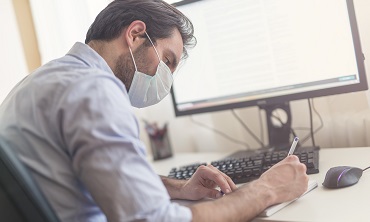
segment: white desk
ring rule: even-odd
[[[320,173],[309,175],[310,179],[316,180],[320,186],[306,195],[270,217],[262,218],[257,218],[253,221],[290,221],[294,222],[309,221],[321,222],[342,221],[350,222],[361,221],[370,221],[370,169],[364,172],[362,177],[358,183],[350,187],[332,190],[323,187],[322,183],[329,168],[342,165],[355,166],[363,169],[364,168],[370,166],[370,148],[338,148],[334,149],[321,149],[320,154],[319,167]],[[209,162],[221,159],[231,153],[225,153],[216,152],[212,153],[180,153],[168,159],[152,162],[154,168],[159,175],[168,175],[171,168],[189,164],[196,162]]]

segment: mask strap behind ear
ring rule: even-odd
[[[152,44],[155,51],[159,59],[160,62],[161,60],[159,56],[159,54],[151,39],[145,30],[145,33],[151,43]]]
[[[129,46],[129,50],[132,57],[135,68],[136,72],[137,70],[136,62],[135,62],[131,48]]]

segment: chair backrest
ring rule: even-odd
[[[16,154],[5,142],[0,139],[0,220],[10,222],[58,222],[59,220],[54,211],[51,207],[36,183],[27,169],[18,158]]]

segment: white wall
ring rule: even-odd
[[[89,27],[94,20],[96,16],[111,0],[41,0],[29,0],[33,16],[42,63],[43,64],[54,59],[65,55],[75,42],[84,42],[87,31]]]
[[[315,135],[316,143],[322,147],[370,146],[370,141],[367,137],[370,131],[365,131],[370,125],[370,111],[369,106],[370,94],[366,91],[318,98],[314,99],[316,108],[322,116],[324,121],[324,128]],[[208,130],[191,123],[190,117],[183,117],[175,118],[171,98],[166,98],[162,103],[146,109],[137,111],[138,116],[144,116],[151,121],[156,121],[162,124],[165,122],[169,122],[171,141],[176,152],[191,151],[235,150],[244,148],[241,146],[233,143]],[[260,147],[244,130],[229,111],[208,114],[194,115],[194,118],[209,125],[221,130],[237,139],[245,141],[253,147]],[[362,48],[366,58],[365,63],[368,79],[370,78],[370,0],[354,0],[356,13],[362,45]],[[290,103],[293,117],[293,127],[309,127],[309,120],[307,100],[302,101],[294,101]],[[255,107],[236,110],[252,130],[259,136],[261,131],[258,115],[259,110]],[[267,137],[264,116],[262,112],[265,137],[265,143],[267,143]],[[301,138],[309,132],[301,131],[296,131]],[[314,126],[319,126],[319,119],[314,115]],[[142,139],[149,145],[147,136],[142,132]],[[310,145],[309,141],[306,145]]]
[[[39,31],[38,35],[41,55],[44,63],[53,58],[61,56],[67,52],[75,41],[83,41],[87,28],[98,11],[97,6],[101,9],[106,5],[109,0],[102,1],[98,4],[89,5],[96,1],[78,0],[77,11],[87,8],[89,12],[71,13],[67,15],[57,11],[70,7],[67,5],[75,5],[73,0],[60,1],[56,0],[31,0],[32,11],[41,17],[35,19],[36,31]],[[370,123],[369,96],[368,92],[353,93],[319,98],[315,99],[316,107],[324,119],[325,127],[316,136],[316,143],[323,147],[370,146],[370,141],[367,137],[368,132],[363,130],[366,125],[370,131]],[[244,148],[227,140],[212,132],[196,125],[190,121],[190,116],[175,118],[171,98],[167,97],[162,103],[146,109],[135,110],[139,119],[144,119],[162,124],[166,122],[169,123],[170,136],[173,147],[176,152],[193,151],[236,150]],[[1,30],[0,41],[2,51],[0,55],[1,59],[0,74],[0,101],[14,84],[27,73],[13,11],[10,0],[0,0],[0,25]],[[252,147],[260,146],[244,130],[232,115],[230,110],[216,113],[195,115],[195,119],[218,129],[237,139],[244,141]],[[366,68],[370,73],[370,0],[354,0],[362,44],[363,52],[368,58],[365,62]],[[293,127],[309,126],[307,101],[295,101],[291,103],[293,115]],[[252,130],[259,136],[261,128],[256,107],[236,110]],[[141,139],[149,146],[147,135],[142,131]],[[44,10],[43,6],[51,5],[52,10]],[[317,126],[319,122],[316,116],[313,124]],[[264,126],[265,143],[267,142],[267,133]],[[60,31],[54,28],[63,23]],[[51,49],[57,42],[59,46]],[[298,132],[301,137],[306,133]],[[59,31],[60,35],[53,35]],[[48,32],[42,31],[41,29],[48,30]],[[263,120],[262,126],[266,125]],[[64,19],[65,15],[69,19]],[[38,5],[42,7],[35,8]],[[44,37],[40,36],[42,32]]]
[[[22,45],[16,21],[16,19],[11,0],[0,0],[0,28],[1,32],[0,37],[0,50],[1,48],[0,57],[0,103],[1,103],[13,86],[24,77],[27,73],[27,66],[23,52]]]

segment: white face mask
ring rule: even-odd
[[[129,48],[134,64],[136,70],[128,93],[132,106],[139,108],[150,106],[156,104],[169,94],[173,82],[173,78],[172,73],[168,66],[161,60],[157,51],[153,43],[147,33],[145,32],[148,38],[152,44],[158,57],[159,61],[156,73],[152,76],[146,74],[138,71],[131,49]]]

